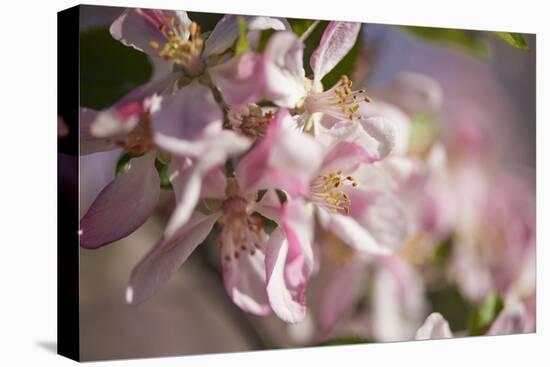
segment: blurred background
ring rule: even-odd
[[[428,236],[423,230],[406,244],[395,260],[346,262],[345,272],[337,254],[323,254],[323,269],[313,279],[307,295],[308,317],[302,324],[289,325],[274,317],[260,318],[247,315],[231,302],[223,287],[215,246],[207,240],[158,294],[139,306],[128,306],[123,298],[131,269],[157,240],[172,206],[173,197],[169,190],[164,190],[157,213],[137,231],[123,240],[97,250],[80,249],[80,314],[81,356],[83,360],[152,357],[207,353],[218,353],[342,343],[409,340],[431,311],[441,312],[448,320],[455,335],[475,335],[471,328],[472,318],[480,306],[487,305],[495,291],[501,304],[524,272],[523,267],[513,273],[513,280],[501,281],[503,272],[494,264],[481,264],[490,272],[475,271],[479,261],[468,262],[458,248],[462,237],[454,230],[447,230],[436,236]],[[490,191],[497,191],[495,209],[475,215],[481,227],[503,211],[497,204],[513,197],[498,184],[509,180],[522,187],[518,205],[527,213],[519,219],[508,217],[499,220],[499,228],[514,226],[517,221],[526,221],[529,232],[527,241],[534,244],[535,113],[535,74],[536,44],[534,35],[523,35],[529,50],[518,50],[485,31],[451,33],[445,37],[435,36],[442,32],[375,24],[364,24],[351,73],[356,85],[363,85],[377,98],[391,100],[385,93],[405,73],[418,73],[437,81],[442,101],[424,111],[407,111],[406,103],[394,103],[411,121],[413,132],[428,130],[429,142],[409,147],[414,155],[425,156],[437,141],[445,145],[448,162],[482,162],[483,170],[491,172],[486,181]],[[105,108],[111,100],[95,90],[97,78],[88,64],[96,60],[98,51],[90,45],[89,40],[101,40],[106,29],[124,9],[112,7],[81,6],[80,26],[83,52],[90,57],[81,61],[81,103],[87,107]],[[81,157],[81,216],[99,191],[115,174],[112,158],[119,151]],[[341,310],[335,304],[327,309],[337,310],[326,315],[326,293],[346,286],[357,290],[352,305]],[[396,283],[395,267],[405,274],[405,295],[395,296],[392,290]],[[527,287],[534,288],[519,298],[535,310],[534,278]],[[446,185],[452,188],[470,179],[460,174],[446,176]],[[450,190],[448,201],[469,201],[468,191]],[[193,14],[192,19],[204,19],[205,30],[217,20],[216,16]],[[480,290],[469,283],[483,283],[484,276],[491,278],[485,290]],[[361,275],[340,279],[337,275],[348,271]],[[496,235],[487,240],[476,237],[476,244],[494,241]],[[482,245],[482,252],[503,251]],[[525,260],[528,271],[534,271],[534,264]],[[528,259],[532,247],[520,254]],[[464,279],[463,273],[471,273],[474,280]],[[132,81],[135,85],[145,82],[139,78]],[[130,68],[148,67],[134,63]],[[104,83],[121,83],[111,79]],[[77,157],[66,157],[67,163]],[[493,205],[493,198],[484,207]],[[328,237],[327,242],[338,242]]]

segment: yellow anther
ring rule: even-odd
[[[190,24],[188,29],[190,34],[193,35],[195,35],[197,32],[198,27],[197,23],[193,22],[190,23],[192,24]]]
[[[184,32],[182,27],[174,17],[169,17],[166,23],[161,24],[157,27],[167,41],[162,45],[153,39],[150,43],[151,47],[158,50],[158,55],[166,60],[182,65],[190,75],[196,75],[203,71],[204,65],[200,57],[201,55],[204,43],[200,35],[200,28],[196,23],[192,22],[189,26],[189,37],[184,37]]]
[[[320,176],[311,183],[310,198],[313,202],[326,207],[333,213],[341,212],[346,215],[350,213],[351,207],[351,200],[349,196],[346,192],[337,189],[350,183],[354,188],[358,185],[352,176],[343,176],[341,171],[335,171]]]

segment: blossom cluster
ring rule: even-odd
[[[95,250],[127,236],[141,226],[156,209],[163,183],[159,167],[165,167],[176,202],[160,238],[133,269],[126,292],[126,302],[136,305],[152,297],[211,234],[216,236],[225,289],[233,302],[245,312],[260,316],[274,314],[287,323],[299,323],[307,319],[308,284],[316,277],[331,272],[318,306],[318,329],[328,333],[350,316],[364,287],[365,273],[373,278],[367,335],[377,340],[400,340],[414,337],[423,338],[452,336],[441,315],[433,314],[419,330],[429,311],[424,297],[426,276],[423,272],[436,245],[452,236],[454,244],[445,276],[454,280],[466,296],[478,304],[494,289],[505,298],[506,311],[517,319],[500,321],[511,333],[534,329],[534,282],[530,279],[534,255],[534,215],[530,189],[510,176],[489,171],[480,164],[482,138],[466,128],[457,129],[448,140],[431,137],[420,146],[411,144],[413,132],[412,115],[439,109],[443,95],[436,81],[415,73],[401,73],[390,86],[370,92],[354,86],[349,76],[342,75],[334,85],[323,85],[323,80],[353,48],[361,30],[361,23],[329,21],[309,60],[304,60],[304,41],[310,32],[297,35],[285,18],[226,15],[207,33],[183,11],[128,9],[111,24],[110,33],[116,40],[153,58],[157,68],[151,81],[131,91],[112,106],[100,111],[80,108],[80,155],[119,150],[127,158],[114,180],[102,189],[81,219],[79,232],[81,247]]]

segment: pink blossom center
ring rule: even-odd
[[[267,240],[267,236],[263,229],[263,224],[261,218],[255,215],[249,214],[247,209],[249,205],[246,199],[238,196],[228,197],[224,203],[222,209],[224,214],[220,220],[222,228],[219,238],[220,251],[222,258],[226,261],[238,260],[243,256],[255,256],[258,250],[262,251]]]
[[[128,134],[119,137],[115,139],[115,143],[120,146],[129,153],[134,156],[140,156],[153,148],[153,142],[150,123],[150,114],[148,110],[145,110],[144,104],[139,102],[131,102],[117,106],[117,112],[123,121],[128,121],[131,119],[139,119],[139,121],[135,127]]]
[[[269,111],[264,113],[261,107],[251,104],[253,105],[235,107],[230,109],[228,113],[229,122],[233,130],[245,136],[252,138],[263,138],[266,134],[268,127],[274,116],[273,112]]]

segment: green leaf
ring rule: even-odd
[[[524,51],[529,50],[529,48],[525,39],[523,35],[519,33],[505,32],[493,32],[496,36],[508,44],[514,47]]]
[[[250,45],[248,39],[247,33],[248,29],[247,23],[243,17],[240,16],[236,19],[238,19],[239,33],[239,37],[237,40],[235,48],[235,54],[238,55],[250,50]]]
[[[368,339],[356,336],[352,336],[348,337],[342,337],[329,340],[318,345],[321,346],[327,346],[342,345],[363,344],[372,343],[373,341]]]
[[[470,313],[468,321],[468,330],[470,335],[474,336],[485,335],[491,325],[503,308],[503,301],[497,293],[493,291],[485,299],[482,304],[477,307]]]
[[[107,28],[101,28],[80,33],[80,102],[81,106],[97,109],[103,109],[110,106],[130,91],[140,85],[145,83],[150,79],[152,72],[152,67],[146,55],[113,39]]]
[[[487,43],[478,32],[458,29],[436,28],[428,27],[406,26],[402,26],[402,28],[410,33],[429,41],[460,47],[472,55],[481,58],[487,58],[489,55],[489,48]]]

